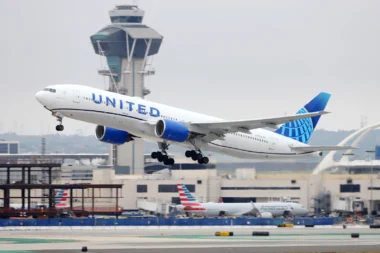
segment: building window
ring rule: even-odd
[[[174,193],[178,192],[178,190],[177,185],[158,185],[158,192],[165,193]],[[195,192],[195,185],[185,185],[189,192]]]
[[[91,170],[72,170],[71,179],[74,180],[92,180],[93,178],[93,171]]]
[[[147,185],[137,185],[137,192],[140,193],[146,193],[147,191]]]
[[[360,184],[341,184],[340,187],[340,192],[343,193],[347,193],[360,192]]]
[[[221,187],[221,190],[300,190],[300,187]]]
[[[180,199],[179,197],[172,197],[172,204],[179,204],[177,205],[181,204]]]
[[[0,153],[3,154],[8,154],[8,143],[4,144],[0,144]]]
[[[10,144],[9,147],[10,145],[9,152],[11,154],[18,154],[18,144]]]
[[[243,203],[256,202],[256,198],[254,197],[222,197],[222,201],[225,203]]]

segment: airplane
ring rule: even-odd
[[[244,203],[224,203],[219,201],[219,203],[210,202],[206,203],[201,203],[195,199],[184,184],[177,184],[181,204],[175,206],[176,210],[189,216],[191,215],[214,216],[248,216],[257,215],[263,218],[270,218],[284,216],[284,217],[291,216],[305,216],[308,214],[308,210],[299,203],[287,202],[279,202],[257,203],[250,202]]]
[[[68,189],[60,189],[57,194],[55,198],[55,208],[59,209],[61,208],[65,208],[69,207],[68,202],[67,204]],[[49,206],[48,204],[44,203],[33,203],[32,205],[31,203],[31,208],[39,208],[43,207],[44,208],[48,208]],[[20,203],[11,203],[9,208],[20,209],[22,208],[22,204]],[[28,209],[28,204],[26,203],[25,202],[24,209]]]
[[[64,117],[86,122],[96,124],[95,133],[98,140],[109,144],[120,145],[131,142],[136,138],[141,138],[157,142],[159,151],[151,153],[151,157],[167,165],[172,165],[176,162],[167,154],[170,144],[178,145],[186,148],[185,156],[201,164],[209,163],[209,158],[203,155],[203,151],[215,152],[239,158],[252,159],[274,159],[302,157],[322,157],[322,151],[354,149],[356,147],[332,146],[311,146],[307,144],[321,116],[329,112],[324,111],[331,94],[322,92],[303,107],[294,115],[288,116],[241,120],[226,120],[150,101],[137,97],[132,97],[86,86],[71,84],[62,84],[60,85],[51,85],[36,93],[36,99],[58,119],[59,123],[56,127],[56,131],[63,131],[62,121]],[[276,130],[272,131],[265,128],[271,128]]]

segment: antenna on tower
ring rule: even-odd
[[[360,126],[361,128],[365,128],[367,126],[368,122],[367,116],[363,115],[361,115],[361,121]]]
[[[46,153],[46,140],[45,136],[42,136],[41,143],[41,155],[45,155]]]

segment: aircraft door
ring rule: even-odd
[[[269,150],[273,150],[271,151],[275,150],[276,146],[277,139],[275,138],[270,138],[269,141],[269,148],[268,146]]]
[[[73,91],[73,102],[75,103],[79,103],[80,101],[80,92],[78,91]]]

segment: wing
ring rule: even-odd
[[[244,120],[232,121],[205,122],[190,122],[189,124],[210,130],[210,131],[218,134],[222,134],[236,132],[242,132],[250,134],[252,133],[249,130],[260,128],[268,127],[277,129],[277,125],[286,123],[292,121],[300,119],[309,118],[329,113],[325,111],[320,111],[318,112],[300,114],[289,116],[278,117],[257,119]]]
[[[357,147],[347,146],[304,146],[300,147],[294,146],[289,147],[294,151],[328,151],[343,150],[358,149]]]

